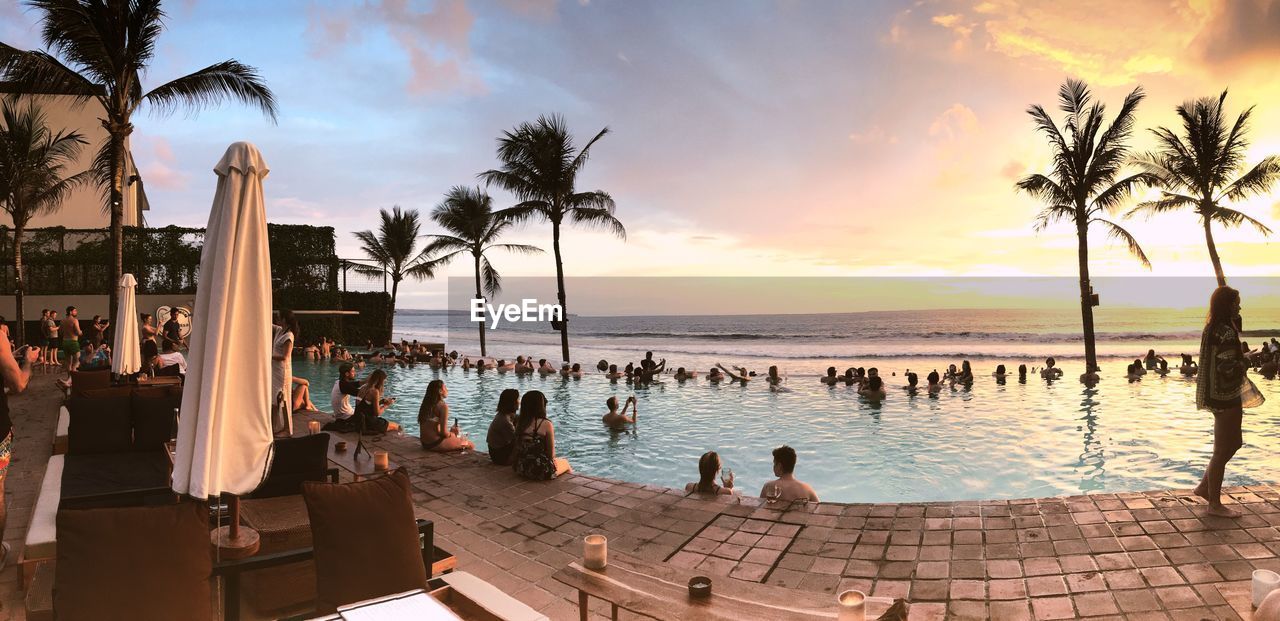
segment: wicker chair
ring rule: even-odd
[[[257,531],[260,537],[260,556],[312,547],[311,531],[306,507],[300,495],[302,481],[337,481],[338,470],[329,467],[327,457],[330,436],[324,433],[275,441],[271,471],[261,486],[241,502],[241,522]],[[295,609],[314,601],[316,581],[314,563],[309,559],[244,574],[244,587],[250,605],[259,612],[277,612]]]

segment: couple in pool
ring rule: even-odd
[[[799,480],[794,475],[797,458],[795,450],[786,444],[773,450],[773,469],[776,479],[768,482],[761,488],[760,497],[768,499],[770,503],[777,502],[806,501],[818,502],[818,496],[810,485]],[[721,475],[722,463],[718,454],[714,451],[709,451],[699,458],[699,481],[689,483],[685,486],[686,492],[715,495],[731,495],[736,493],[734,486],[734,473],[730,470]],[[716,483],[718,477],[721,483]]]

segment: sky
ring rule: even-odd
[[[1049,150],[1024,110],[1033,102],[1054,108],[1058,86],[1067,76],[1085,79],[1112,111],[1136,85],[1146,90],[1133,143],[1140,151],[1154,146],[1148,128],[1176,125],[1175,105],[1229,89],[1228,109],[1233,115],[1254,104],[1248,163],[1280,150],[1280,0],[1172,0],[1125,2],[1020,2],[1005,0],[916,2],[528,0],[367,0],[356,2],[179,0],[166,4],[167,26],[144,84],[149,87],[229,57],[257,67],[280,101],[278,125],[234,102],[193,116],[137,116],[132,145],[150,199],[149,225],[204,226],[216,181],[211,169],[229,143],[245,139],[258,145],[272,170],[265,187],[270,221],[334,226],[340,257],[361,257],[351,232],[376,227],[378,210],[397,205],[427,214],[451,186],[477,184],[477,173],[497,166],[494,144],[503,131],[543,114],[562,114],[581,143],[608,126],[579,179],[579,188],[608,190],[629,233],[625,242],[598,231],[567,229],[562,248],[569,276],[1072,276],[1076,270],[1076,241],[1070,225],[1033,230],[1037,201],[1014,190],[1017,177],[1048,170]],[[1154,262],[1151,272],[1095,231],[1092,270],[1099,275],[1202,276],[1212,274],[1201,231],[1190,213],[1124,221]],[[1215,233],[1229,276],[1276,276],[1276,242],[1243,229]],[[512,233],[507,242],[537,244],[549,252],[531,257],[494,254],[491,261],[506,276],[554,275],[549,224],[531,223]],[[10,1],[0,3],[0,40],[25,49],[39,46],[35,14]],[[469,265],[459,262],[434,282],[402,285],[401,308],[443,308],[447,276],[469,276]],[[1280,232],[1280,188],[1235,206]],[[513,204],[512,197],[494,190],[497,206]]]

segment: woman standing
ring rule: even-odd
[[[474,448],[473,443],[460,437],[456,422],[451,430],[448,425],[448,405],[445,401],[449,392],[442,379],[435,379],[429,383],[418,414],[420,441],[423,449],[439,452],[449,452]]]
[[[273,323],[272,374],[273,415],[272,420],[273,432],[276,437],[291,437],[292,433],[293,389],[292,372],[292,354],[298,329],[296,320],[290,310],[276,312]]]
[[[150,341],[158,347],[158,343],[157,339],[158,329],[155,323],[154,318],[150,313],[143,313],[140,315],[139,330],[139,335],[142,342]]]
[[[1241,350],[1239,338],[1241,301],[1238,290],[1221,285],[1212,293],[1208,316],[1202,336],[1200,355],[1200,371],[1197,377],[1196,407],[1209,410],[1214,414],[1214,435],[1213,452],[1202,479],[1193,492],[1209,502],[1209,515],[1225,517],[1238,517],[1240,513],[1223,505],[1220,497],[1226,464],[1242,445],[1242,422],[1243,408],[1259,407],[1265,399],[1246,376],[1247,365]]]

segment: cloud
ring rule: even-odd
[[[619,51],[617,54],[617,58],[622,62],[630,66],[632,63],[628,56],[626,56],[623,52]]]
[[[977,131],[978,127],[978,118],[971,108],[957,102],[934,119],[929,128],[928,132],[930,136],[952,141]]]
[[[1021,177],[1026,168],[1025,164],[1015,160],[1011,160],[999,170],[1002,177],[1012,180],[1015,180]]]
[[[177,159],[171,146],[167,139],[158,136],[147,139],[147,148],[140,153],[135,151],[134,156],[139,158],[138,165],[144,183],[151,187],[172,190],[186,190],[189,186],[190,175],[176,168],[177,164]]]
[[[1195,42],[1201,49],[1204,60],[1212,64],[1233,62],[1280,51],[1280,0],[1229,0],[1222,3],[1220,12],[1211,18]]]
[[[855,144],[878,144],[882,143],[893,144],[897,144],[898,140],[896,136],[888,134],[880,125],[874,125],[864,131],[849,133],[848,139]]]
[[[464,0],[439,0],[428,9],[422,10],[410,5],[409,0],[375,0],[368,5],[356,8],[309,8],[306,32],[310,45],[309,52],[313,57],[326,57],[360,41],[363,32],[381,30],[408,56],[410,72],[405,88],[410,94],[427,95],[454,92],[481,94],[487,90],[472,62],[470,40],[476,18]],[[531,7],[526,14],[537,14],[536,4]]]
[[[1146,76],[1194,70],[1194,63],[1181,63],[1191,42],[1211,15],[1211,4],[1186,0],[1163,3],[1130,3],[1121,11],[1114,11],[1111,3],[1100,0],[1084,0],[1072,3],[1024,3],[1011,0],[986,0],[966,9],[933,16],[930,22],[955,33],[953,49],[962,50],[972,39],[985,50],[1031,63],[1050,66],[1101,85],[1125,85]],[[1229,5],[1269,2],[1274,0],[1240,0]],[[1104,14],[1108,16],[1105,20],[1095,18]]]

